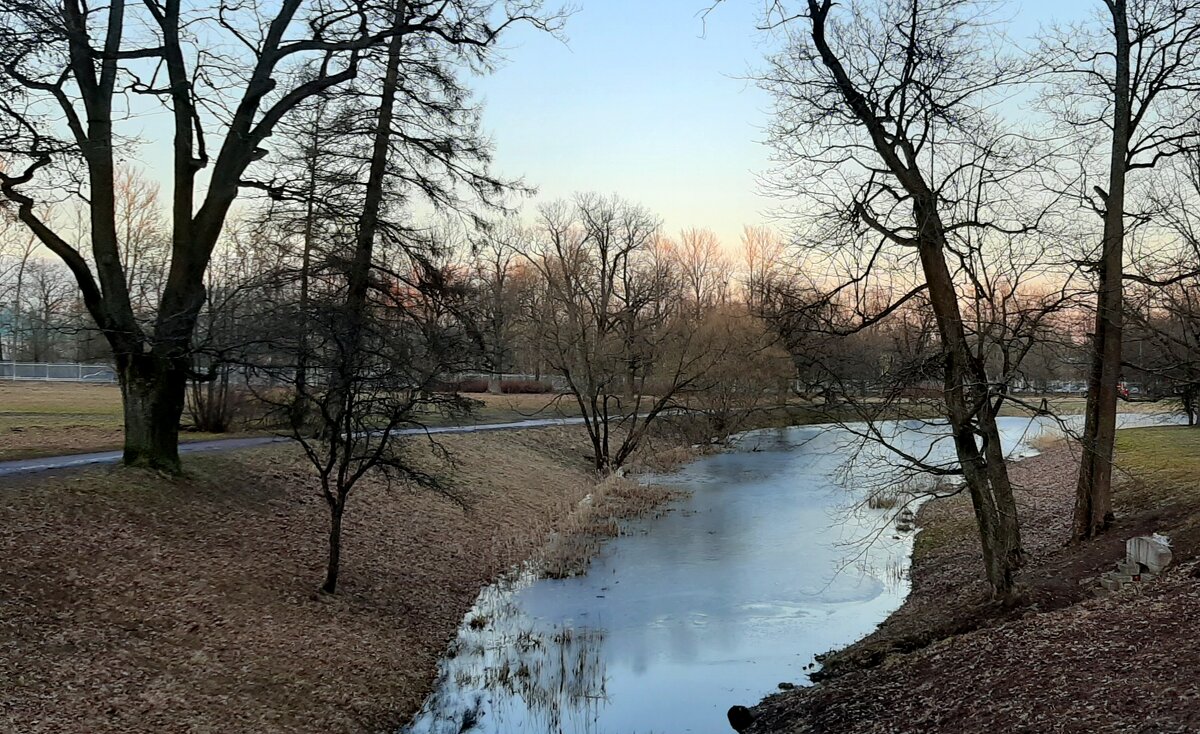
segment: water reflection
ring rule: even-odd
[[[441,666],[437,686],[406,734],[621,734],[725,731],[728,706],[755,702],[783,681],[803,683],[815,655],[863,637],[901,603],[907,592],[912,534],[895,530],[895,507],[872,508],[865,498],[880,487],[907,481],[891,455],[843,430],[811,426],[746,434],[733,451],[701,459],[660,480],[691,491],[691,496],[665,517],[633,524],[633,532],[608,543],[585,577],[535,581],[526,573],[482,593]],[[924,423],[889,428],[903,446],[935,461],[949,461],[951,448],[938,424]],[[1007,449],[1025,452],[1024,443],[1053,426],[1048,422],[1014,418],[1001,421]],[[857,458],[855,470],[842,472],[850,457]]]
[[[523,612],[514,600],[517,591],[534,581],[527,573],[486,590],[472,609],[441,665],[435,690],[408,731],[436,734],[458,734],[471,731],[592,732],[601,707],[607,703],[605,667],[602,653],[604,629],[563,625],[540,625]]]

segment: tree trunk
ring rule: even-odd
[[[1023,560],[1016,506],[989,391],[985,365],[972,356],[963,326],[956,290],[944,256],[944,232],[932,201],[917,203],[914,214],[923,229],[919,252],[932,306],[946,355],[945,396],[948,416],[957,456],[972,503],[979,531],[987,578],[996,596],[1010,598],[1015,590],[1015,575]],[[982,448],[976,440],[982,438]]]
[[[310,305],[310,278],[315,222],[315,202],[320,151],[318,139],[322,117],[318,116],[313,126],[311,143],[306,160],[309,176],[304,224],[302,257],[300,275],[299,312],[299,327],[297,349],[297,360],[293,400],[290,409],[290,425],[294,431],[299,432],[303,430],[308,418],[309,405],[307,384],[309,351],[308,334],[309,330],[308,321]]]
[[[333,502],[330,506],[331,518],[327,567],[326,577],[320,591],[330,594],[336,593],[340,565],[341,535],[344,504],[344,499]]]
[[[874,146],[884,164],[911,197],[916,236],[902,238],[916,245],[945,356],[945,401],[956,452],[972,502],[978,524],[987,577],[996,596],[1011,597],[1014,590],[1014,576],[1021,563],[1022,554],[1015,502],[1000,441],[985,363],[973,355],[964,325],[956,286],[945,256],[949,233],[939,214],[939,196],[926,180],[918,167],[902,155],[897,142],[865,95],[860,92],[826,39],[826,19],[833,2],[808,0],[813,42],[859,124],[869,132]],[[867,214],[865,206],[858,213]]]
[[[138,466],[178,474],[181,470],[178,448],[179,424],[184,407],[187,381],[187,366],[183,360],[165,358],[154,354],[118,355],[117,364],[124,405],[124,463],[128,466]]]
[[[1120,378],[1122,337],[1124,206],[1129,143],[1132,130],[1130,90],[1130,45],[1128,20],[1124,0],[1116,0],[1109,6],[1113,17],[1115,52],[1114,102],[1108,191],[1104,198],[1104,228],[1099,272],[1091,370],[1082,445],[1081,465],[1077,485],[1072,537],[1076,541],[1093,537],[1108,528],[1113,520],[1111,490],[1112,462],[1115,439],[1118,382]]]

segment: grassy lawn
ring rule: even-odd
[[[1181,426],[1123,429],[1117,433],[1117,477],[1126,476],[1134,481],[1124,483],[1118,494],[1118,498],[1136,505],[1154,504],[1173,501],[1194,504],[1200,500],[1200,428]]]
[[[1181,426],[1123,429],[1117,433],[1117,447],[1124,465],[1144,471],[1152,471],[1175,482],[1200,483],[1200,428]]]
[[[1122,512],[1140,512],[1157,506],[1178,505],[1187,508],[1200,506],[1200,429],[1180,426],[1125,429],[1117,431],[1117,460],[1114,474],[1115,496]],[[974,542],[975,528],[973,517],[966,510],[970,502],[964,494],[956,498],[931,505],[925,510],[924,525],[915,542],[914,559],[921,560],[947,545]],[[1075,479],[1074,464],[1060,481],[1069,490],[1073,490]],[[1063,445],[1062,439],[1054,438],[1043,449],[1050,452]],[[1016,464],[1012,471],[1021,472],[1022,464]]]
[[[1139,413],[1152,414],[1172,412],[1178,407],[1176,402],[1165,400],[1158,401],[1118,401],[1117,408],[1118,413]],[[1086,397],[1050,397],[1049,402],[1052,409],[1060,415],[1082,415],[1086,407]],[[1024,414],[1024,411],[1018,411],[1010,414]],[[1037,400],[1033,399],[1028,401],[1035,404]]]
[[[120,389],[115,385],[75,383],[23,382],[0,382],[0,460],[31,458],[117,449],[122,445],[123,416]],[[181,434],[181,441],[193,441],[215,438],[223,435],[192,431]]]
[[[80,383],[0,382],[0,461],[5,460],[118,449],[122,443],[123,418],[119,386]],[[481,405],[468,419],[432,414],[426,417],[428,425],[506,422],[537,418],[553,418],[579,415],[574,399],[550,395],[525,394],[499,395],[469,395]],[[181,441],[193,441],[228,436],[262,434],[262,430],[232,434],[214,434],[192,431],[181,433]]]
[[[0,381],[0,417],[7,419],[19,416],[69,417],[86,418],[103,425],[105,421],[120,425],[122,409],[120,391],[116,385],[75,383],[23,382]]]
[[[458,419],[435,415],[429,416],[429,425],[435,425],[470,423],[496,423],[535,419],[570,417],[579,416],[578,404],[571,395],[539,394],[466,394],[463,396],[480,403],[472,415],[466,419]]]
[[[117,386],[74,383],[0,382],[0,460],[108,449],[119,447],[123,422],[120,391]]]

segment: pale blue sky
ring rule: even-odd
[[[497,170],[509,175],[520,175],[539,188],[539,200],[565,197],[576,191],[616,192],[657,212],[670,230],[692,225],[712,227],[726,241],[735,240],[743,223],[756,223],[769,203],[756,196],[754,174],[766,168],[769,151],[759,143],[768,114],[769,98],[743,77],[763,60],[762,36],[755,29],[760,3],[756,0],[730,0],[710,14],[706,25],[699,15],[709,0],[582,0],[580,10],[567,22],[567,43],[526,31],[510,39],[507,65],[475,85],[486,104],[484,121],[497,147]]]
[[[765,222],[773,202],[758,195],[755,177],[769,166],[769,151],[762,143],[771,100],[743,76],[763,64],[765,36],[756,29],[763,0],[727,0],[703,21],[699,15],[710,0],[575,0],[580,9],[568,22],[566,44],[532,32],[518,32],[508,38],[507,65],[475,85],[486,104],[484,121],[496,144],[498,172],[523,176],[540,190],[539,199],[555,199],[580,191],[615,192],[646,205],[663,217],[668,232],[687,226],[706,226],[716,231],[728,248],[735,248],[742,224]],[[1043,21],[1077,19],[1102,6],[1101,0],[1012,0],[1000,10],[1012,19],[1014,37],[1030,36]]]
[[[703,20],[700,14],[712,0],[564,0],[579,7],[567,23],[565,43],[530,29],[518,29],[504,38],[506,62],[494,74],[473,80],[472,85],[484,106],[484,125],[495,143],[497,173],[521,177],[540,190],[535,202],[568,197],[577,192],[617,193],[658,213],[670,234],[689,226],[710,227],[729,250],[736,250],[742,225],[768,222],[774,202],[759,195],[756,176],[768,170],[770,150],[762,143],[770,114],[770,98],[745,77],[762,66],[768,39],[757,27],[764,0],[726,0]],[[1013,18],[1013,37],[1028,38],[1043,21],[1081,18],[1102,8],[1102,0],[1010,0],[1001,4],[1001,13]],[[132,157],[168,190],[169,119],[153,114],[132,129],[141,132],[147,144]]]

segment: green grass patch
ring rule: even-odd
[[[1117,433],[1116,479],[1125,479],[1117,491],[1118,498],[1135,506],[1143,506],[1168,502],[1180,502],[1195,503],[1200,501],[1200,428],[1180,426],[1123,429]]]

